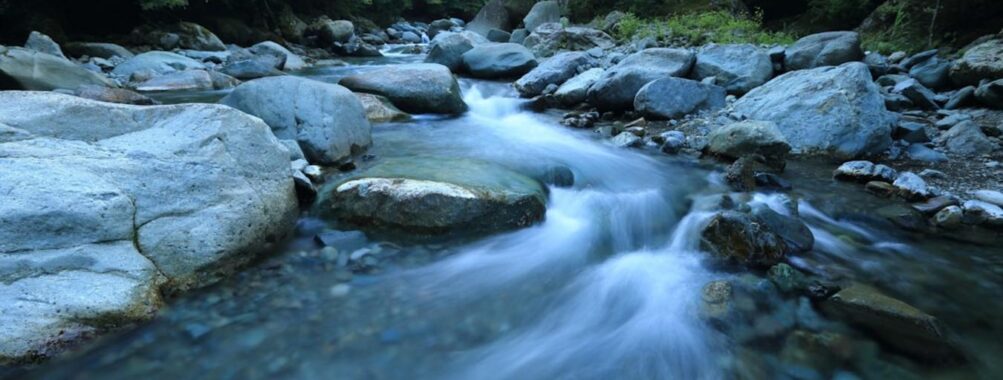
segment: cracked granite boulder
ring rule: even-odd
[[[47,357],[69,342],[119,325],[148,318],[162,305],[161,295],[209,284],[287,235],[295,223],[298,207],[289,168],[289,153],[261,120],[218,104],[144,107],[103,103],[61,94],[38,92],[0,92],[0,211],[0,362],[22,362]]]

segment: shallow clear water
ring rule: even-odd
[[[559,126],[556,115],[526,113],[507,84],[463,80],[462,87],[471,112],[456,118],[421,116],[411,122],[375,125],[371,154],[379,158],[397,157],[478,158],[529,174],[557,166],[569,167],[576,175],[573,188],[552,188],[545,221],[533,227],[486,237],[414,242],[391,236],[374,236],[345,243],[339,250],[352,253],[367,248],[376,262],[366,269],[340,266],[336,258],[323,255],[311,240],[315,233],[339,227],[334,223],[303,215],[297,238],[280,251],[220,284],[179,298],[152,322],[96,340],[68,356],[17,376],[26,378],[421,379],[612,379],[825,378],[1000,377],[1002,307],[993,305],[1000,291],[1003,268],[999,247],[979,247],[903,233],[867,214],[884,202],[861,192],[858,186],[831,182],[828,164],[794,163],[785,176],[794,182],[800,209],[816,236],[816,250],[792,260],[796,265],[833,281],[855,280],[871,284],[942,319],[970,357],[967,364],[947,366],[918,363],[878,346],[867,334],[820,316],[805,298],[780,295],[763,276],[711,268],[698,250],[698,231],[708,214],[693,206],[695,198],[727,191],[712,165],[642,150],[617,149],[589,133]],[[722,331],[701,319],[701,290],[706,283],[724,278],[743,287],[735,302],[755,317],[751,325]],[[783,344],[795,330],[837,332],[851,338],[850,353],[840,357],[826,350],[793,353]],[[320,67],[300,74],[331,82],[366,67]],[[775,205],[783,198],[762,193],[754,201]],[[201,94],[189,94],[188,101],[204,99]],[[416,57],[394,57],[405,62]]]

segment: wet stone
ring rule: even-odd
[[[896,188],[891,184],[887,182],[881,181],[871,181],[865,184],[865,190],[875,195],[882,197],[890,197],[896,193]]]
[[[866,328],[877,335],[886,343],[906,353],[923,358],[945,358],[957,353],[948,340],[938,319],[902,301],[883,294],[871,287],[857,284],[842,290],[823,303],[824,310],[831,315]]]
[[[932,215],[937,213],[946,207],[959,205],[958,200],[952,197],[944,196],[937,196],[929,199],[923,202],[910,205],[918,211],[926,215]]]
[[[769,278],[777,287],[781,292],[788,293],[799,291],[805,286],[806,280],[804,274],[787,264],[781,263],[770,268],[767,273]]]
[[[881,164],[875,164],[869,161],[850,161],[843,164],[835,170],[834,176],[837,180],[852,181],[863,183],[870,181],[878,181],[893,182],[897,176],[896,170]]]
[[[951,229],[960,227],[963,222],[964,214],[963,210],[958,205],[953,205],[943,208],[934,215],[933,220],[936,225],[943,228]]]
[[[919,201],[930,198],[932,194],[925,181],[919,176],[914,173],[908,172],[900,174],[893,184],[893,186],[898,190],[898,194],[903,198],[909,201]]]
[[[734,314],[734,308],[732,304],[733,294],[733,288],[730,282],[724,281],[713,281],[704,286],[701,293],[702,305],[700,313],[701,317],[713,323],[717,328],[726,329],[729,321]]]
[[[876,214],[886,219],[896,225],[904,229],[914,231],[925,231],[928,226],[927,220],[922,214],[908,206],[897,204],[894,204],[876,209]]]

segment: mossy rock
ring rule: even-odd
[[[487,233],[526,227],[542,220],[546,209],[547,194],[544,187],[540,182],[495,164],[469,159],[420,157],[404,159],[386,159],[374,166],[323,188],[317,207],[320,214],[367,229],[392,231],[415,235],[435,235],[455,233]]]

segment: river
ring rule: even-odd
[[[699,249],[699,229],[710,214],[700,206],[703,199],[727,192],[720,168],[706,161],[614,147],[593,133],[559,125],[560,112],[526,112],[508,83],[462,79],[461,83],[470,112],[455,118],[420,116],[409,122],[373,125],[372,161],[391,157],[478,158],[529,174],[562,165],[575,174],[573,187],[551,188],[545,221],[536,226],[482,238],[464,237],[422,242],[394,236],[347,236],[339,251],[370,253],[367,268],[346,268],[321,253],[311,239],[319,232],[337,230],[338,224],[303,214],[294,240],[223,283],[176,298],[153,321],[94,340],[77,350],[25,373],[8,370],[7,375],[20,378],[183,379],[494,379],[965,378],[1003,378],[1003,307],[993,307],[1003,285],[1003,264],[998,247],[981,247],[902,232],[868,212],[887,202],[830,179],[831,163],[794,161],[785,175],[795,186],[791,196],[758,193],[754,198],[782,212],[784,202],[795,202],[816,236],[814,252],[791,259],[793,265],[834,281],[856,280],[875,286],[941,319],[969,359],[964,364],[934,365],[910,360],[875,342],[869,334],[823,317],[807,298],[780,294],[763,275],[709,267]],[[748,325],[719,328],[702,318],[701,288],[715,279],[736,283],[736,306],[751,315]],[[376,65],[421,61],[420,55],[395,54],[383,59],[353,61],[351,66],[319,66],[297,74],[329,82]],[[849,343],[822,348],[790,344],[795,331],[839,333]],[[161,94],[164,102],[213,101],[224,93]]]

